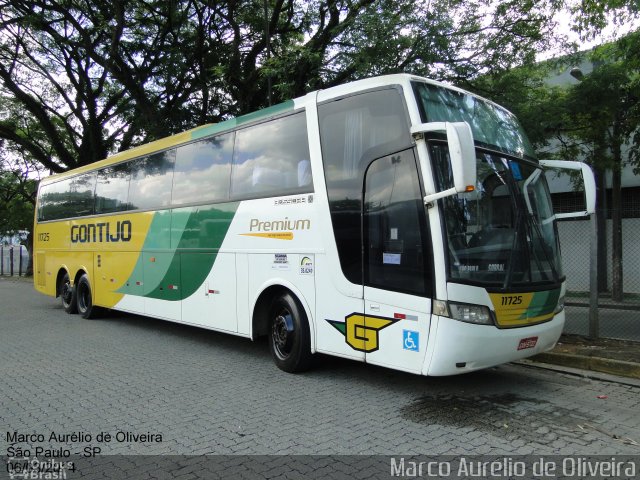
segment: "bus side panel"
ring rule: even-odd
[[[182,287],[180,266],[182,255],[171,252],[151,252],[142,253],[144,283],[145,287],[145,314],[149,316],[171,320],[180,321],[182,317],[181,308],[181,293]]]
[[[317,303],[316,339],[317,351],[346,358],[363,361],[365,357],[365,352],[359,349],[346,327],[357,317],[364,314],[364,301],[362,297],[345,295],[337,288],[334,281],[335,273],[331,270],[331,266],[326,255],[316,255],[315,261],[317,293],[317,297],[324,300]],[[359,289],[354,288],[354,293]]]
[[[36,274],[36,289],[42,293],[52,296],[56,296],[56,284],[58,271],[62,268],[66,269],[69,256],[67,252],[69,249],[69,221],[60,221],[35,225],[34,240],[34,250],[35,254],[34,271]],[[72,281],[75,273],[76,272],[69,270]]]
[[[119,288],[126,284],[129,276],[129,270],[123,266],[134,265],[140,253],[134,252],[103,251],[95,255],[94,262],[95,262],[93,288],[94,304],[102,307],[113,308],[123,298],[123,294],[118,292]]]
[[[236,290],[235,253],[227,253],[209,254],[205,253],[182,253],[181,258],[183,284],[199,264],[213,263],[210,273],[205,280],[196,291],[182,302],[182,321],[189,324],[193,324],[212,329],[233,332],[237,332],[236,300]],[[209,260],[212,256],[216,257],[214,261]]]

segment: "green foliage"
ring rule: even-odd
[[[199,0],[93,0],[88,2],[35,0],[0,0],[0,135],[21,153],[55,173],[93,162],[117,151],[199,125],[254,111],[268,105],[267,85],[273,85],[272,103],[315,90],[376,74],[410,72],[457,83],[533,61],[535,52],[562,42],[553,35],[552,16],[563,3],[557,0],[502,1],[478,0],[432,0],[424,3],[411,0],[268,0],[266,20],[263,2],[226,0],[207,2]]]
[[[625,26],[632,20],[637,18],[640,11],[640,4],[634,0],[581,0],[581,2],[574,4],[572,11],[576,18],[576,24],[573,28],[585,39],[594,38],[612,20],[616,26]]]
[[[615,167],[622,162],[632,163],[636,168],[640,167],[640,136],[638,132],[640,125],[640,32],[635,32],[620,40],[597,48],[581,57],[571,56],[559,62],[551,62],[518,68],[499,75],[488,75],[477,80],[473,85],[473,89],[512,110],[520,120],[541,157],[585,158],[596,168],[603,170]],[[566,70],[585,58],[594,64],[593,71],[584,75],[580,82],[559,86],[550,86],[546,80],[559,71]],[[615,155],[626,142],[630,148],[628,157],[624,158]]]
[[[29,179],[25,179],[20,172],[9,172],[0,170],[0,236],[16,234],[21,231],[31,231],[33,227],[34,213],[34,205],[33,201],[37,187],[37,182]]]

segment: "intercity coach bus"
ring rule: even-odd
[[[522,358],[553,348],[564,325],[565,278],[562,272],[556,218],[590,214],[594,208],[595,191],[592,170],[579,162],[539,161],[514,115],[497,105],[460,89],[407,74],[366,79],[324,90],[238,118],[201,127],[126,151],[96,163],[43,179],[38,190],[34,244],[35,289],[60,298],[66,311],[90,318],[102,307],[196,326],[255,339],[265,334],[276,366],[293,373],[308,368],[313,354],[319,352],[424,375],[449,375],[471,371]],[[554,214],[543,168],[572,168],[584,176],[585,211]]]

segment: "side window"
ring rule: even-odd
[[[67,212],[69,217],[92,215],[94,212],[94,194],[96,183],[96,173],[92,172],[72,178],[70,183],[70,187]]]
[[[68,201],[68,194],[70,190],[70,180],[64,180],[41,187],[40,198],[41,206],[41,220],[52,220],[65,218]]]
[[[390,88],[359,94],[322,104],[318,106],[323,162],[333,228],[342,269],[346,278],[354,283],[362,284],[362,245],[361,222],[363,178],[365,169],[372,160],[407,148],[413,144],[409,131],[409,122],[400,88]]]
[[[94,213],[94,200],[93,200],[96,178],[96,173],[88,173],[64,180],[48,185],[42,187],[41,192],[39,218],[41,220],[52,220],[90,215]]]
[[[234,133],[206,139],[193,143],[178,147],[173,182],[172,204],[177,205],[182,205],[190,203],[227,200],[229,195],[229,186]]]
[[[131,162],[131,176],[128,202],[131,209],[147,209],[167,207],[171,204],[171,193],[176,150],[172,149]]]
[[[426,267],[428,244],[425,239],[426,231],[426,218],[418,178],[414,154],[411,149],[379,159],[372,163],[366,174],[364,207],[365,255],[365,285],[420,295],[427,295]]]
[[[271,196],[313,192],[310,164],[310,160],[305,112],[295,114],[237,131],[234,152],[231,186],[231,193],[234,198],[264,196]]]
[[[130,175],[129,163],[122,163],[98,171],[95,198],[95,214],[109,213],[123,211],[128,209],[128,198]]]

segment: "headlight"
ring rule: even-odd
[[[448,304],[451,315],[450,315],[453,319],[469,323],[485,325],[492,325],[494,324],[490,309],[486,306],[449,302]]]

